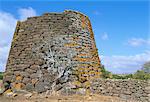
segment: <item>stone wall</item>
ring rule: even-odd
[[[88,17],[78,12],[72,11],[65,11],[62,13],[46,13],[41,16],[33,17],[28,18],[27,20],[22,22],[18,21],[14,35],[5,72],[3,81],[11,83],[11,88],[15,90],[24,89],[31,91],[43,92],[49,90],[57,91],[64,87],[67,85],[74,88],[83,87],[89,88],[89,84],[90,84],[89,80],[101,77],[100,76],[100,68],[101,66],[100,61],[95,43],[94,36],[91,25],[90,21]]]
[[[94,93],[110,96],[115,96],[120,97],[124,99],[131,99],[136,100],[142,102],[150,102],[150,79],[149,81],[135,80],[120,80],[104,79],[97,79],[92,82],[91,91],[93,93]]]

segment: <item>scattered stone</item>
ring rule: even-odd
[[[14,93],[12,92],[9,92],[5,93],[6,98],[7,97],[9,97],[13,96]]]
[[[32,93],[30,93],[23,95],[27,98],[30,98],[32,95]]]
[[[12,97],[13,96],[14,97],[18,96],[17,93],[13,93]]]

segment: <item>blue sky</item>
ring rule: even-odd
[[[146,62],[146,61],[150,61],[150,42],[149,35],[150,37],[149,27],[150,19],[149,15],[150,9],[148,1],[138,1],[134,0],[130,1],[113,1],[109,0],[105,1],[74,1],[69,0],[65,1],[64,0],[58,1],[48,1],[44,0],[44,2],[39,0],[35,1],[23,0],[24,1],[18,0],[12,0],[14,1],[6,0],[0,0],[0,71],[4,71],[12,38],[15,26],[17,20],[24,20],[30,16],[36,16],[41,15],[46,12],[62,12],[65,10],[74,10],[82,12],[90,18],[95,36],[96,44],[99,51],[100,58],[105,66],[107,70],[108,70],[114,73],[130,73],[134,72],[142,67],[142,64]]]

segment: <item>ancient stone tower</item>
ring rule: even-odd
[[[11,89],[23,89],[31,91],[44,92],[47,90],[51,90],[56,91],[60,90],[64,88],[76,89],[80,88],[84,88],[89,89],[90,85],[89,81],[96,78],[100,78],[100,68],[101,66],[100,61],[95,43],[94,37],[90,21],[88,17],[78,12],[72,11],[65,11],[62,13],[46,13],[41,16],[33,17],[28,18],[27,20],[22,22],[18,21],[14,35],[9,56],[7,63],[6,70],[4,77],[4,82],[11,82]]]

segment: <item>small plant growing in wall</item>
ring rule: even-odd
[[[3,72],[0,72],[0,80],[4,79],[3,78]]]

